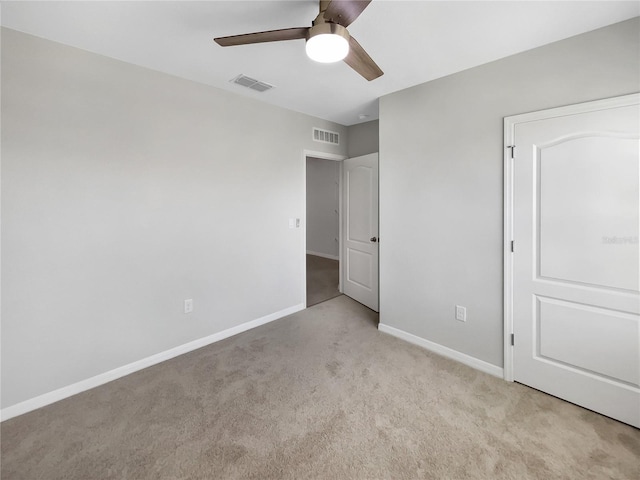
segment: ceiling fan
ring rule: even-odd
[[[310,27],[290,28],[214,38],[215,42],[224,47],[230,46],[279,41],[305,39],[307,55],[314,60],[325,63],[329,63],[342,60],[358,73],[369,81],[382,76],[383,72],[355,39],[349,33],[346,27],[353,23],[369,4],[372,0],[319,0],[319,7],[320,11]]]

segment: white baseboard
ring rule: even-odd
[[[308,255],[312,255],[330,259],[335,260],[339,260],[339,256],[316,252],[307,250],[306,252]]]
[[[95,376],[24,401],[0,410],[0,421],[4,421],[75,395],[143,369],[192,351],[246,331],[305,309],[304,304],[299,304],[282,310],[205,337],[184,344]]]
[[[504,373],[502,368],[476,358],[425,339],[388,325],[381,323],[378,326],[379,331],[383,332],[406,341],[443,356],[457,361],[473,368],[500,378],[503,378]]]

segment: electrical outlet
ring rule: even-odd
[[[455,319],[463,322],[466,322],[466,307],[461,306],[456,304],[455,309]]]
[[[192,312],[193,310],[193,299],[185,299],[184,302],[184,313],[187,314]]]

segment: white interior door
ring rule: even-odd
[[[343,293],[377,312],[378,308],[378,257],[378,153],[347,159],[343,163],[343,264]]]
[[[512,117],[512,131],[515,153],[513,163],[513,334],[513,372],[515,380],[640,428],[639,232],[639,117],[638,95],[624,97]]]

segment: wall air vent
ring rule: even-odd
[[[339,145],[339,133],[321,129],[314,127],[313,130],[313,140],[317,142],[326,143],[337,145]]]
[[[259,92],[263,92],[274,88],[274,86],[257,80],[247,76],[241,74],[231,80],[231,82],[251,89]]]

